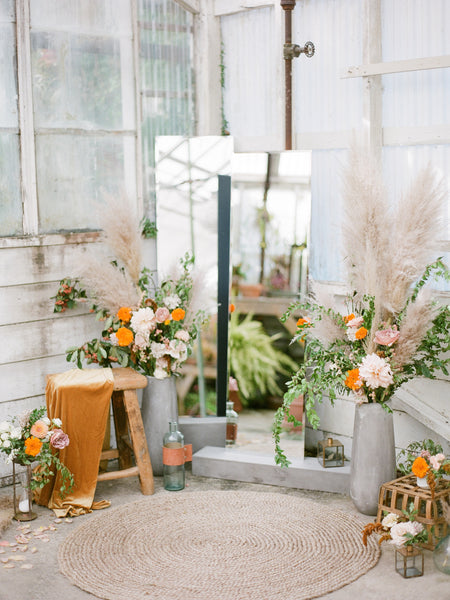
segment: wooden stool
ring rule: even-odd
[[[130,368],[113,368],[112,372],[114,377],[114,385],[112,397],[112,406],[117,444],[117,448],[102,451],[100,460],[108,460],[118,458],[119,462],[119,470],[100,473],[97,480],[102,481],[139,475],[142,494],[149,495],[154,494],[154,485],[152,468],[138,400],[136,390],[145,388],[147,384],[147,378]],[[135,458],[136,466],[132,467],[132,451]]]

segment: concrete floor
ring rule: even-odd
[[[33,530],[51,525],[54,529],[45,531],[44,538],[39,538],[23,553],[19,551],[13,554],[10,548],[0,545],[0,559],[17,555],[26,560],[14,562],[15,567],[7,570],[0,561],[0,600],[94,600],[95,597],[71,584],[59,571],[57,557],[58,546],[68,533],[88,520],[97,518],[103,511],[98,511],[73,519],[69,522],[56,523],[53,512],[43,507],[36,506],[37,519],[30,523]],[[450,600],[450,577],[437,570],[432,559],[432,552],[425,551],[425,571],[424,576],[405,580],[393,568],[394,552],[391,546],[384,544],[379,562],[374,568],[354,582],[336,591],[321,597],[331,600],[406,600],[417,599]],[[317,502],[359,517],[364,522],[370,522],[372,518],[360,514],[346,495],[216,479],[193,476],[188,466],[186,480],[186,488],[177,494],[189,494],[201,490],[248,490],[287,494],[311,499]],[[111,508],[143,498],[137,477],[101,482],[97,485],[96,500],[103,499],[111,501]],[[254,416],[240,419],[240,441],[242,445],[270,451],[271,440],[263,426],[268,419]],[[16,535],[20,534],[20,523],[14,521],[0,537],[1,541],[14,542]],[[163,488],[162,478],[156,477],[155,482],[155,495],[172,494]],[[12,487],[0,488],[0,497],[12,495]],[[34,553],[30,552],[33,545],[37,549]],[[21,568],[22,565],[31,565],[31,568]],[[292,439],[292,452],[296,450]],[[221,600],[219,595],[211,600]]]

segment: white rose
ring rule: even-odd
[[[164,305],[170,310],[174,310],[176,308],[181,304],[181,300],[179,296],[177,294],[173,294],[165,297],[163,300]]]
[[[20,439],[22,435],[22,429],[19,427],[15,427],[11,430],[10,435],[11,439]]]
[[[47,417],[43,417],[41,420],[48,426],[52,425],[51,424],[51,422],[49,418]]]
[[[9,440],[10,435],[9,432],[7,433],[2,433],[0,437],[1,437],[1,439],[5,441],[5,440]]]
[[[390,528],[398,522],[398,515],[397,515],[393,513],[390,513],[384,517],[381,523],[384,527]]]
[[[53,424],[57,427],[60,428],[62,426],[62,422],[61,419],[57,418],[53,418],[55,419],[52,419]]]
[[[158,379],[163,379],[168,377],[169,375],[166,370],[156,366],[155,369],[154,373],[154,377]]]
[[[3,446],[4,448],[8,448],[11,447],[11,441],[8,439],[7,439],[3,441]]]

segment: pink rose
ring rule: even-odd
[[[50,443],[54,448],[58,449],[62,449],[69,445],[69,438],[67,434],[63,432],[64,431],[60,429],[56,429],[52,431],[50,439]]]
[[[161,307],[157,309],[155,313],[155,317],[157,322],[162,323],[169,319],[170,317],[170,311],[165,307]]]
[[[374,338],[375,343],[385,346],[390,346],[394,344],[398,339],[400,335],[400,332],[391,328],[387,328],[389,329],[381,330],[377,331]]]
[[[362,326],[364,320],[362,316],[357,316],[359,317],[354,317],[354,318],[347,322],[347,327],[353,328],[357,328],[356,329]]]
[[[188,332],[184,330],[180,330],[175,333],[175,338],[180,340],[186,343],[188,343],[190,338]]]
[[[45,438],[47,435],[49,430],[48,426],[45,422],[41,420],[37,420],[32,426],[30,430],[30,434],[35,437],[41,439]]]
[[[445,459],[445,455],[441,453],[438,454],[434,456],[430,456],[429,459],[431,465],[433,469],[437,471],[440,469],[442,461]]]

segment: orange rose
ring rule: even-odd
[[[179,321],[183,320],[185,316],[185,312],[184,310],[180,308],[177,308],[173,310],[171,314],[173,320],[175,321]]]
[[[355,318],[355,315],[352,313],[348,315],[343,317],[344,322],[347,323]]]
[[[411,469],[415,476],[421,478],[425,477],[429,469],[429,466],[427,462],[424,458],[419,456],[414,461],[411,468]]]
[[[132,342],[134,338],[133,333],[132,331],[125,327],[122,327],[117,330],[116,335],[119,346],[127,346]]]
[[[32,426],[30,430],[31,435],[36,437],[37,438],[41,439],[45,438],[48,433],[49,429],[47,425],[44,421],[40,420],[37,420]]]
[[[121,307],[118,312],[117,316],[119,320],[125,323],[128,323],[131,319],[131,309],[128,307]]]
[[[42,445],[42,441],[36,437],[32,436],[25,440],[25,452],[27,455],[34,456],[38,455],[41,449]]]
[[[362,383],[359,376],[359,369],[353,369],[349,371],[348,370],[345,382],[346,386],[353,390],[357,390],[361,387]]]
[[[360,340],[366,337],[368,332],[367,328],[361,327],[355,332],[355,338],[358,340]]]

